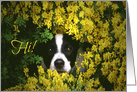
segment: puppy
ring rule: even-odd
[[[50,40],[46,43],[44,43],[38,44],[35,50],[35,53],[42,57],[43,59],[43,61],[41,63],[42,67],[46,70],[47,69],[51,69],[52,71],[57,70],[58,73],[62,73],[67,72],[68,74],[73,67],[74,67],[76,59],[78,48],[79,50],[79,42],[75,40],[72,40],[72,37],[65,34],[56,34],[52,40]]]
[[[86,68],[85,70],[81,65],[81,63],[84,59],[83,57],[79,57],[79,53],[84,54],[84,51],[85,53],[87,47],[91,48],[92,45],[90,43],[86,42],[85,42],[80,45],[79,41],[73,40],[72,41],[72,37],[65,34],[56,34],[53,39],[48,41],[47,43],[43,43],[37,44],[37,45],[34,50],[34,53],[37,54],[43,58],[43,62],[42,60],[41,63],[42,67],[46,70],[47,69],[51,69],[52,71],[57,70],[58,73],[61,74],[65,72],[69,73],[73,73],[76,67],[75,65],[75,61],[79,61],[78,66],[80,66],[81,67],[80,72],[86,72]],[[97,72],[93,75],[90,77],[100,76],[99,78],[100,82],[107,91],[109,91],[113,88],[113,84],[112,84],[103,76]],[[31,66],[30,70],[34,69],[34,66],[30,65]],[[81,47],[82,44],[82,49],[78,49]],[[32,73],[31,70],[30,72]],[[98,71],[100,71],[99,69]],[[106,85],[103,85],[104,84]]]

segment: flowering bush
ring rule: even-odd
[[[8,2],[3,0],[1,7],[1,12],[2,30],[1,35],[2,43],[2,76],[2,89],[8,91],[22,91],[20,90],[27,91],[103,91],[107,90],[118,91],[126,91],[126,1],[64,1],[18,1],[20,2],[12,1]],[[87,48],[83,55],[80,52],[80,57],[85,57],[81,64],[82,67],[86,69],[86,72],[81,72],[79,71],[81,67],[78,66],[79,61],[75,61],[76,69],[75,73],[70,74],[64,73],[59,75],[56,70],[52,72],[49,68],[46,73],[41,66],[37,66],[38,70],[38,75],[35,74],[32,76],[29,75],[29,70],[27,66],[33,63],[38,64],[43,59],[39,56],[37,56],[32,52],[36,44],[35,42],[40,43],[45,42],[45,43],[53,38],[53,34],[57,34],[58,33],[64,33],[73,36],[73,39],[79,40],[81,43],[86,42],[90,43],[92,47],[91,48]],[[15,42],[17,46],[13,45],[13,41]],[[8,84],[9,79],[12,81]],[[31,47],[32,44],[34,44],[32,49]],[[24,48],[24,54],[22,51]],[[18,81],[14,80],[18,78]]]

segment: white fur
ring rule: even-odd
[[[57,34],[56,36],[55,34],[55,39],[57,47],[57,51],[60,52],[61,52],[61,48],[63,41],[63,35],[61,34]]]
[[[59,34],[55,35],[55,40],[57,47],[57,53],[55,53],[51,61],[50,68],[50,69],[54,71],[56,68],[54,64],[54,62],[58,59],[62,59],[64,61],[64,65],[63,70],[64,70],[69,73],[70,69],[71,69],[70,62],[69,60],[68,62],[68,60],[65,56],[61,51],[61,49],[63,42],[63,35],[62,34]]]
[[[55,67],[54,62],[58,59],[62,59],[64,62],[64,67],[63,67],[66,72],[69,72],[71,68],[70,64],[70,60],[69,62],[63,53],[57,53],[53,56],[53,60],[52,58],[50,68],[51,70],[55,70]]]

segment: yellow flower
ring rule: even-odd
[[[28,83],[31,84],[35,84],[39,81],[34,77],[29,77],[28,79]]]
[[[74,22],[76,25],[79,21],[78,17],[75,15],[74,18]]]
[[[52,24],[51,20],[47,19],[44,19],[44,25],[47,25],[48,29],[51,29],[52,25]]]
[[[7,15],[7,12],[6,8],[2,8],[2,10],[3,16]]]
[[[68,79],[70,83],[75,81],[75,79],[73,75],[71,74],[70,73],[69,79]]]
[[[113,4],[112,7],[113,10],[116,10],[120,7],[116,4]]]
[[[110,1],[104,1],[104,2],[107,8],[108,7],[113,4],[112,3],[111,1]]]
[[[92,13],[93,9],[91,8],[84,7],[83,10],[84,8],[83,12],[84,10],[84,14],[87,18],[87,16],[91,16],[93,12]]]
[[[95,57],[95,64],[99,65],[101,61],[100,54],[96,54]]]
[[[13,25],[14,29],[14,32],[15,30],[18,34],[20,32],[18,28],[18,25]]]
[[[45,12],[43,12],[42,15],[43,18],[48,18],[48,14]]]
[[[59,14],[58,16],[54,16],[56,17],[54,18],[56,22],[54,22],[58,25],[63,25],[64,22],[63,17],[62,18]]]
[[[29,7],[30,9],[31,5],[31,1],[24,1],[25,7]]]
[[[109,74],[110,72],[111,67],[111,63],[110,62],[106,62],[106,61],[102,63],[102,67],[101,70],[103,75],[105,76]]]
[[[88,69],[89,63],[89,62],[86,58],[83,62],[82,60],[81,66],[82,64],[82,67]]]
[[[96,45],[93,45],[91,50],[94,50],[92,51],[97,52],[97,48]]]
[[[47,1],[42,1],[43,10],[45,10],[45,12],[48,8],[48,6],[49,2]]]
[[[89,43],[91,43],[93,40],[93,36],[92,35],[88,35],[87,38]]]
[[[103,60],[106,60],[104,61],[109,60],[111,59],[111,53],[109,52],[105,53],[103,55]]]
[[[113,15],[114,17],[113,16],[111,20],[112,22],[113,28],[117,28],[117,25],[120,21],[121,23],[121,18],[119,12],[118,13],[114,13]]]
[[[45,78],[46,77],[41,77],[40,75],[39,80],[41,84],[43,84],[44,87],[49,87],[51,84],[50,80]]]
[[[64,82],[69,76],[69,74],[67,73],[62,73],[61,77]]]
[[[85,1],[88,6],[92,6],[93,5],[93,1]]]
[[[94,83],[94,87],[98,87],[99,84],[100,86],[99,78],[95,79]]]
[[[84,6],[84,1],[78,1],[79,5],[79,6],[83,8]]]
[[[57,1],[55,2],[56,6],[60,6],[62,2],[63,3],[65,1]]]
[[[105,9],[106,11],[106,6],[105,8],[103,2],[99,9],[101,13],[102,17],[105,17],[103,16],[104,14]]]
[[[41,7],[36,5],[33,5],[31,8],[33,13],[35,14],[39,14],[41,11]]]
[[[14,12],[15,14],[19,13],[20,9],[20,8],[19,4],[17,4]]]
[[[84,56],[84,59],[89,59],[89,61],[91,57],[92,58],[93,57],[93,53],[89,51],[87,52],[86,52],[81,56]]]
[[[77,68],[76,73],[79,74],[81,67],[79,66],[75,67]]]
[[[10,1],[12,7],[15,7],[17,3],[16,1]]]
[[[97,6],[101,6],[102,2],[103,1],[97,1],[96,4]]]
[[[23,15],[23,19],[28,20],[29,19],[29,15],[24,13]]]
[[[105,91],[105,87],[104,89],[101,85],[98,89],[98,91]]]
[[[111,83],[115,83],[117,78],[118,71],[113,71],[107,76],[109,77],[107,77],[110,82]]]
[[[93,24],[92,20],[90,20],[86,18],[86,19],[81,20],[81,22],[80,22],[83,26],[83,30],[86,31],[87,30],[89,34],[91,34],[94,28],[94,22]]]
[[[96,91],[98,90],[93,88],[94,86],[94,78],[93,78],[91,79],[87,82],[85,87],[85,91]]]
[[[26,68],[24,68],[24,72],[26,77],[30,77],[29,76],[28,74],[29,70],[26,66]]]
[[[28,8],[27,7],[23,7],[22,10],[23,14],[24,13],[28,11]]]
[[[38,25],[38,21],[40,18],[40,16],[36,15],[32,15],[33,23]]]
[[[53,76],[52,70],[51,69],[47,69],[48,77],[49,78]]]
[[[68,19],[65,24],[65,29],[67,30],[72,29],[72,21],[71,23]],[[69,35],[71,35],[73,34],[69,32]]]
[[[84,18],[84,11],[80,11],[79,16],[80,17]]]
[[[78,77],[77,83],[76,87],[77,85],[76,89],[77,87],[78,91],[81,91],[82,84],[83,82],[82,73],[80,73]]]
[[[109,23],[106,19],[106,23],[103,24],[103,27],[106,29],[110,28],[109,27]]]
[[[41,75],[45,73],[44,70],[45,69],[41,66],[37,66],[39,75]]]

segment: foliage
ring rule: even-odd
[[[93,91],[97,90],[99,91],[110,90],[117,91],[126,90],[126,1],[17,1],[3,1],[1,5],[1,40],[1,59],[2,81],[2,90],[13,90],[20,91],[18,90],[31,91],[65,91]],[[64,33],[73,36],[73,39],[79,40],[81,43],[86,42],[90,43],[91,47],[86,50],[84,54],[79,53],[81,57],[85,57],[81,64],[86,70],[86,72],[79,72],[80,68],[78,65],[78,61],[75,62],[76,70],[74,74],[70,74],[64,73],[60,75],[56,70],[52,72],[49,68],[46,73],[41,66],[38,66],[38,75],[35,74],[32,76],[29,75],[29,70],[26,66],[33,64],[39,64],[42,59],[42,57],[36,55],[32,52],[35,48],[35,41],[37,42],[36,45],[40,43],[45,42],[45,43],[53,38],[53,34],[59,33]],[[17,52],[22,43],[22,47],[20,52],[16,54],[11,52]],[[14,47],[11,43],[13,40],[16,47]]]

